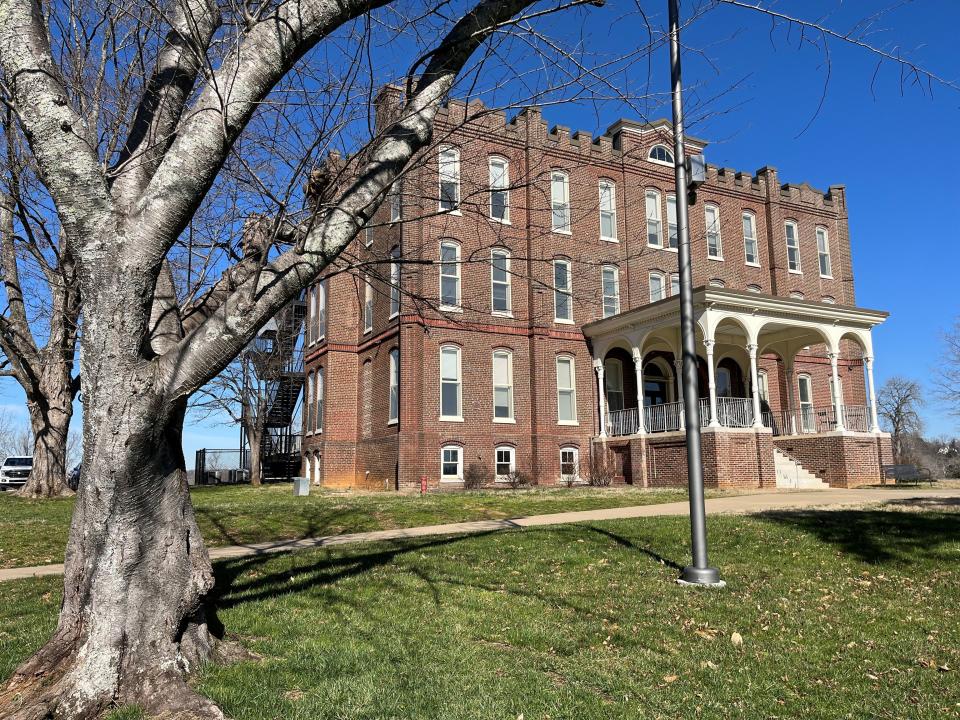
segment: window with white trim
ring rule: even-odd
[[[801,374],[797,376],[800,421],[801,429],[806,432],[812,432],[815,427],[815,423],[812,386],[812,380],[810,376],[805,374]]]
[[[307,344],[313,344],[317,339],[316,334],[317,302],[317,293],[318,287],[315,285],[310,287],[308,292],[309,298],[309,320],[307,326]]]
[[[445,241],[440,244],[440,299],[440,309],[459,311],[461,307],[460,256],[460,247],[457,242]]]
[[[620,310],[619,281],[619,274],[617,266],[604,266],[601,271],[602,279],[602,314],[604,318],[618,314]]]
[[[599,186],[600,239],[614,241],[617,239],[617,224],[616,203],[615,184],[607,180],[600,180]]]
[[[796,273],[802,273],[799,243],[798,225],[793,221],[787,221],[785,224],[785,234],[789,272]]]
[[[577,448],[560,448],[560,477],[562,481],[569,482],[574,482],[579,480],[579,452]]]
[[[680,282],[679,273],[671,273],[671,287],[670,291],[672,296],[678,296],[680,293]]]
[[[399,262],[400,256],[400,252],[399,248],[395,248],[391,251],[390,274],[390,318],[396,317],[400,311],[401,289],[401,267]]]
[[[569,177],[564,171],[552,171],[551,176],[551,196],[552,230],[556,232],[568,233],[571,231],[570,222]]]
[[[568,323],[573,321],[572,312],[572,289],[571,266],[569,261],[557,258],[554,262],[554,290],[555,312],[555,321]]]
[[[647,245],[654,247],[662,247],[662,227],[660,205],[660,192],[650,189],[645,192],[645,207],[647,227]]]
[[[818,252],[820,276],[824,278],[832,278],[832,267],[829,242],[829,238],[827,229],[822,227],[816,227],[816,233]]]
[[[364,226],[364,241],[365,247],[371,247],[373,243],[374,237],[373,228],[369,226]]]
[[[576,397],[575,372],[574,358],[567,356],[558,356],[556,360],[556,368],[558,407],[558,424],[577,424]]]
[[[441,448],[441,481],[454,482],[462,481],[463,477],[463,454],[461,446],[449,445]]]
[[[442,148],[439,153],[439,210],[444,211],[457,211],[460,203],[460,152],[455,148]]]
[[[401,203],[402,199],[401,188],[399,180],[392,185],[389,195],[390,219],[391,223],[399,222],[402,218],[402,207]]]
[[[491,251],[491,307],[494,314],[510,316],[512,312],[512,300],[510,267],[511,261],[509,251],[498,248]]]
[[[316,388],[315,411],[315,422],[314,429],[318,432],[322,432],[323,426],[323,420],[325,393],[324,374],[324,367],[319,367],[316,372]]]
[[[705,205],[704,209],[705,213],[706,234],[708,254],[709,258],[723,260],[722,248],[722,244],[719,215],[719,208],[715,205]]]
[[[462,399],[461,350],[458,346],[447,345],[440,348],[440,379],[441,383],[440,402],[440,420],[462,420]]]
[[[759,370],[757,376],[758,384],[757,391],[760,399],[764,402],[769,402],[769,394],[768,375],[766,370]]]
[[[653,162],[660,164],[670,165],[674,165],[674,157],[672,152],[664,145],[658,144],[651,147],[648,155],[648,159]]]
[[[665,296],[664,285],[664,277],[662,273],[658,272],[649,272],[649,292],[650,302],[656,302],[663,299]]]
[[[678,249],[678,232],[676,195],[667,195],[667,215],[669,248],[674,250]]]
[[[505,350],[498,350],[493,352],[492,360],[494,421],[510,421],[514,420],[513,383],[512,352]]]
[[[821,301],[827,304],[836,304],[836,301],[834,297],[830,296],[823,296]]]
[[[312,371],[307,374],[307,390],[305,398],[306,410],[306,421],[305,426],[308,433],[313,431],[315,423],[315,373]]]
[[[320,281],[316,287],[317,291],[317,310],[315,324],[316,322],[316,333],[315,340],[320,341],[325,339],[327,312],[327,280],[325,279]]]
[[[489,157],[490,218],[499,222],[510,223],[509,202],[509,163],[506,159],[499,157]]]
[[[495,449],[495,480],[499,482],[507,481],[510,475],[515,472],[516,467],[515,460],[515,449],[511,446],[500,446]]]
[[[793,299],[805,299],[805,296],[803,292],[799,291],[794,291],[790,292],[789,297]]]
[[[750,212],[743,212],[742,217],[744,244],[745,262],[749,265],[759,265],[758,247],[756,233],[756,222],[754,214]]]
[[[717,278],[713,278],[709,280],[709,286],[719,288],[725,288],[725,282],[721,279]]]
[[[755,293],[761,293],[762,291],[762,287],[758,285],[754,284],[751,284],[746,287],[747,291]]]
[[[388,423],[394,423],[398,421],[399,411],[399,350],[395,348],[390,351],[389,358],[389,404]]]
[[[373,286],[369,278],[366,278],[364,282],[364,333],[371,332],[373,328],[374,294]]]

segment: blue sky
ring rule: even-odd
[[[847,185],[858,305],[890,311],[892,317],[874,333],[877,383],[896,373],[916,379],[925,385],[940,353],[940,335],[960,313],[960,297],[955,276],[960,263],[960,197],[956,175],[960,166],[960,91],[900,85],[900,68],[885,62],[876,73],[877,57],[835,41],[830,44],[830,78],[823,106],[817,114],[828,68],[822,51],[799,41],[798,31],[772,30],[769,20],[750,10],[721,6],[704,15],[684,33],[684,43],[701,51],[684,54],[684,79],[692,106],[702,97],[717,97],[711,104],[693,111],[691,133],[712,141],[705,152],[709,163],[751,172],[767,164],[778,168],[782,182],[807,182],[820,189],[836,183]],[[960,82],[960,65],[956,58],[956,28],[960,26],[960,4],[949,0],[916,1],[899,7],[881,18],[869,40],[888,50],[895,42],[912,59],[944,77]],[[609,0],[605,8],[588,10],[583,46],[612,54],[621,53],[643,36],[638,15],[629,13],[633,5]],[[841,31],[887,4],[882,2],[841,3],[834,0],[776,3],[776,9],[811,19],[830,13],[825,22]],[[546,109],[546,120],[599,134],[619,117],[635,115],[627,108],[608,102],[601,106],[573,105]],[[237,447],[237,429],[213,423],[188,426],[184,445],[189,468],[197,447]],[[930,400],[924,414],[929,434],[960,433],[960,422]],[[11,378],[0,378],[0,407],[26,421],[22,392]],[[655,93],[668,92],[666,50],[661,50],[649,68]],[[616,80],[636,89],[646,83],[648,68],[645,62],[617,75]],[[642,6],[654,24],[663,26],[666,2],[644,2]],[[650,116],[667,116],[661,109]]]

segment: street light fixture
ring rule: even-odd
[[[682,381],[686,434],[689,498],[692,547],[692,564],[683,568],[678,584],[721,587],[725,584],[720,578],[719,570],[708,564],[697,371],[697,359],[692,290],[691,254],[689,244],[688,195],[693,189],[688,182],[688,172],[684,142],[678,0],[668,0],[674,148],[680,293],[680,315],[682,358]],[[703,181],[702,159],[693,164],[695,184]]]

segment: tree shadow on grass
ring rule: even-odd
[[[839,547],[843,552],[869,564],[906,563],[921,561],[940,561],[955,562],[955,558],[941,549],[946,542],[955,542],[960,536],[960,513],[919,512],[871,510],[801,510],[797,511],[770,511],[759,515],[762,519],[794,528],[814,536],[823,542]]]
[[[584,527],[595,533],[606,537],[623,547],[645,555],[659,563],[679,571],[683,569],[681,565],[674,561],[661,555],[650,548],[638,546],[630,540],[622,536],[605,529],[595,526],[589,525]]]

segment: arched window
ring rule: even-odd
[[[509,208],[509,163],[505,158],[494,156],[489,158],[490,218],[499,222],[510,223]]]
[[[647,222],[647,244],[653,247],[662,247],[662,228],[660,202],[660,195],[659,191],[652,189],[648,189],[645,194],[645,206]]]
[[[322,432],[323,426],[324,404],[325,393],[324,380],[324,367],[319,367],[316,372],[316,388],[315,411],[315,431]]]
[[[389,358],[389,408],[388,423],[395,423],[398,421],[399,409],[399,374],[400,370],[399,365],[399,350],[395,348],[390,351]]]
[[[708,204],[704,206],[708,257],[712,259],[722,260],[723,258],[721,233],[719,208],[715,205]]]
[[[554,264],[554,290],[555,312],[555,322],[568,323],[573,323],[572,308],[572,289],[571,266],[570,261],[563,259],[555,259]]]
[[[491,306],[493,314],[510,316],[512,312],[512,303],[510,261],[510,252],[501,248],[496,248],[491,251]]]
[[[746,289],[751,292],[757,293],[761,293],[762,291],[762,287],[758,285],[754,284],[749,284]]]
[[[446,445],[441,450],[441,482],[458,482],[463,480],[463,452],[461,447],[456,445]]]
[[[500,482],[504,482],[508,480],[510,475],[515,472],[516,468],[515,455],[515,447],[504,445],[495,448],[495,481]]]
[[[792,291],[789,296],[793,299],[804,299],[805,297],[804,293],[800,291]]]
[[[460,251],[460,245],[453,241],[443,241],[440,245],[440,286],[439,291],[440,309],[450,311],[460,311],[461,307]]]
[[[458,346],[450,345],[440,347],[440,419],[446,420],[462,421],[462,388],[461,351]]]
[[[576,482],[579,478],[579,450],[575,447],[566,447],[560,449],[560,479],[564,482]]]
[[[674,154],[664,145],[658,144],[651,147],[648,155],[648,159],[653,162],[672,166],[674,163]]]
[[[791,220],[787,220],[784,226],[788,260],[788,271],[792,273],[802,274],[799,241],[799,235],[797,223]]]
[[[665,293],[664,278],[663,274],[657,271],[653,271],[649,273],[649,292],[650,302],[656,302],[666,297]]]
[[[719,288],[725,288],[725,283],[722,279],[718,278],[711,278],[709,281],[709,286]]]
[[[823,302],[827,304],[835,304],[836,302],[835,298],[831,296],[823,296],[822,301]]]

